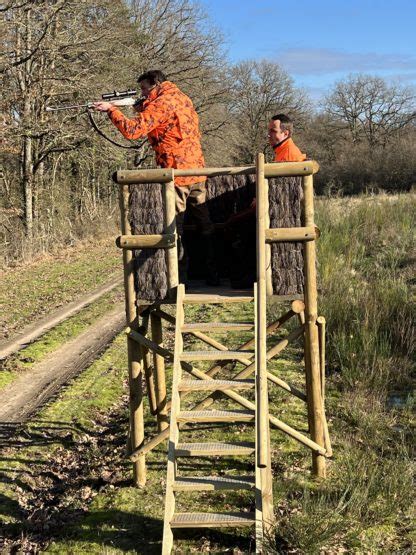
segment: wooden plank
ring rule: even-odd
[[[230,527],[253,526],[255,523],[255,513],[243,513],[230,512],[228,513],[178,513],[174,514],[170,524],[172,528],[217,528]]]
[[[242,456],[240,455],[248,456],[253,454],[255,450],[255,443],[247,442],[228,443],[214,442],[206,443],[178,443],[175,453],[176,457],[198,457],[227,456]]]
[[[113,176],[114,181],[121,185],[141,183],[165,183],[173,180],[173,176],[179,177],[190,176],[203,176],[232,175],[254,175],[256,172],[256,166],[234,166],[232,167],[213,167],[185,169],[177,169],[173,170],[168,168],[159,169],[121,170],[117,171]],[[265,178],[276,177],[298,176],[311,175],[315,173],[319,170],[319,166],[316,161],[308,160],[300,162],[285,162],[265,164]]]
[[[194,476],[190,477],[177,477],[174,486],[174,491],[205,491],[228,490],[252,490],[255,486],[254,479],[250,476]]]
[[[266,230],[265,236],[266,240],[266,243],[283,242],[303,242],[315,240],[318,236],[316,226],[309,226],[307,227],[285,228],[274,228]]]
[[[152,235],[121,235],[116,240],[116,247],[124,249],[132,249],[159,248],[170,249],[174,247],[176,243],[176,238],[175,234],[156,234]]]
[[[248,410],[214,410],[210,411],[180,411],[177,416],[177,421],[180,422],[194,423],[201,422],[240,422],[253,421],[255,417],[254,411]]]

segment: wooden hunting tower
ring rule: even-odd
[[[314,223],[313,176],[319,166],[312,161],[265,164],[263,154],[259,154],[254,167],[134,170],[118,171],[114,179],[120,186],[121,234],[116,243],[123,251],[126,305],[130,398],[130,453],[136,485],[144,486],[146,479],[145,454],[168,438],[167,476],[163,552],[169,554],[173,547],[173,528],[256,526],[257,552],[262,552],[263,541],[273,525],[273,501],[269,426],[275,427],[312,450],[312,472],[319,477],[325,477],[325,458],[332,455],[324,406],[325,346],[325,319],[317,313],[316,262],[315,242],[320,234]],[[178,282],[174,176],[207,176],[208,208],[216,229],[218,257],[223,279],[221,286],[208,288],[191,279],[186,286]],[[229,251],[233,238],[227,237],[226,221],[249,207],[256,196],[256,216],[253,220],[253,252],[247,251],[246,265],[255,264],[255,283],[247,289],[233,289],[225,284],[235,270]],[[183,491],[213,491],[218,490],[253,489],[256,512],[226,513],[199,512],[187,513],[175,511],[176,497]],[[253,475],[225,477],[217,476],[184,475],[181,471],[182,457],[255,457],[255,471]],[[207,443],[194,442],[184,443],[179,440],[183,429],[196,430],[191,424],[221,422],[238,427],[242,423],[253,423],[253,442]],[[185,318],[185,305],[233,302],[253,303],[253,320],[249,322],[188,322]],[[305,367],[305,392],[301,391],[267,369],[267,361],[277,356],[291,342],[303,338]],[[268,386],[276,386],[306,402],[310,437],[273,416],[268,397]],[[253,329],[253,338],[230,350],[208,334],[231,331],[237,333]],[[156,416],[159,434],[145,439],[142,380],[146,381],[150,410]],[[270,348],[266,346],[267,335],[293,319],[299,323],[288,335]],[[175,325],[175,343],[173,352],[163,345],[163,320]],[[190,351],[185,348],[183,339],[186,333],[196,337],[211,348],[204,351]],[[273,322],[266,322],[266,307],[269,302],[282,303],[282,315]],[[173,384],[169,401],[166,389],[165,360],[173,364]],[[235,402],[240,410],[207,410],[214,401]],[[206,398],[186,409],[184,399],[199,391],[206,391]],[[243,368],[230,379],[220,375],[231,362],[240,364]],[[189,248],[198,241],[192,221],[188,221]],[[198,249],[194,249],[192,276],[198,278]],[[163,309],[167,304],[176,304],[176,316]],[[201,361],[212,361],[209,369],[197,367]]]

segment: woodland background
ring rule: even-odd
[[[145,141],[135,143],[136,149],[126,150],[110,145],[93,131],[84,111],[47,112],[45,107],[98,99],[103,92],[135,87],[137,76],[147,69],[161,69],[191,97],[200,116],[207,165],[223,165],[251,163],[257,151],[265,151],[271,160],[267,145],[267,122],[272,114],[288,112],[295,120],[295,140],[308,156],[319,161],[322,168],[315,181],[318,194],[342,195],[383,191],[390,192],[409,191],[416,182],[416,124],[415,91],[372,75],[354,74],[334,84],[318,107],[313,104],[305,91],[298,89],[290,75],[277,63],[265,60],[246,60],[232,66],[227,59],[224,39],[195,2],[188,0],[10,0],[0,4],[3,45],[0,71],[3,83],[1,110],[2,149],[1,154],[0,249],[6,266],[98,234],[113,233],[118,211],[117,192],[109,176],[118,168],[154,165],[153,156]],[[123,142],[104,114],[93,114],[99,125],[114,138]]]

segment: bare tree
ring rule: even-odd
[[[265,150],[267,143],[267,125],[271,116],[279,112],[284,112],[293,116],[299,125],[309,108],[309,102],[303,92],[295,88],[292,78],[277,63],[266,61],[244,61],[233,67],[229,78],[230,88],[230,109],[236,129],[235,134],[239,146],[238,151],[240,161],[251,163],[256,152]]]
[[[371,146],[379,145],[384,146],[388,143],[390,137],[395,134],[416,119],[415,91],[410,88],[395,84],[389,85],[383,78],[367,75],[351,75],[347,79],[337,83],[332,93],[325,98],[324,109],[326,113],[337,121],[342,122],[349,133],[353,143],[357,143],[364,140]]]

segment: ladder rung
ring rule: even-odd
[[[254,411],[246,410],[211,410],[207,411],[181,411],[177,416],[177,422],[228,422],[251,421],[256,417]]]
[[[220,456],[252,455],[255,450],[255,444],[251,442],[229,443],[212,442],[210,443],[178,443],[175,450],[175,456],[187,457]]]
[[[234,331],[245,331],[254,329],[254,323],[250,322],[243,322],[239,323],[227,322],[222,323],[218,322],[214,322],[212,323],[208,322],[206,323],[191,323],[185,324],[182,328],[182,332],[205,331],[219,332]]]
[[[255,382],[253,379],[241,380],[217,380],[212,379],[208,380],[182,380],[179,384],[178,391],[216,391],[233,390],[250,389],[254,387]]]
[[[251,525],[255,524],[255,513],[251,512],[243,513],[236,513],[231,512],[227,513],[175,513],[169,525],[173,528],[206,528],[229,527],[237,527]]]
[[[173,489],[176,491],[207,491],[227,489],[236,490],[249,490],[255,488],[255,483],[254,478],[247,476],[203,476],[201,477],[178,477],[173,484]]]
[[[238,351],[230,351],[210,350],[205,351],[187,351],[183,352],[180,356],[180,360],[185,361],[208,360],[233,360],[244,357],[252,357],[254,353],[251,351],[244,350]]]

